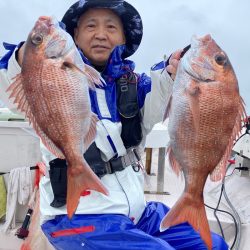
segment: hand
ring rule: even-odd
[[[17,54],[17,58],[16,58],[19,65],[22,66],[23,58],[24,51],[25,47],[25,43],[18,49]]]
[[[171,55],[171,56],[169,60],[169,64],[166,68],[167,71],[170,75],[173,80],[174,80],[176,75],[177,69],[181,56],[181,54],[183,50],[181,49],[176,51]]]

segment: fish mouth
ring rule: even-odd
[[[47,26],[49,40],[47,42],[45,51],[47,58],[53,59],[57,59],[63,57],[68,54],[69,54],[72,49],[75,46],[71,37],[60,25],[56,18],[52,16],[53,17],[44,17],[39,19],[40,22],[41,20],[42,25]]]
[[[56,18],[57,17],[51,16],[40,16],[38,20],[37,19],[37,23],[42,24],[47,27],[50,28],[48,27],[54,26],[58,26],[59,24],[59,23]]]
[[[191,62],[187,59],[186,54],[182,60],[183,64],[183,68],[186,74],[187,74],[193,79],[196,81],[203,82],[210,82],[214,81],[213,77],[206,77],[206,75],[211,76],[211,68],[207,68],[202,64],[200,64],[196,62],[192,62],[192,59]],[[202,72],[204,72],[204,76],[198,73],[193,68],[202,69]]]
[[[192,72],[184,68],[184,71],[192,78],[197,81],[202,82],[211,82],[215,81],[213,79],[205,78],[202,77],[194,72]]]
[[[212,40],[213,42],[211,35],[208,34],[203,37],[199,38],[198,37],[194,35],[192,38],[191,45],[186,47],[183,52],[183,56],[182,60],[183,68],[186,74],[187,74],[193,79],[200,82],[210,82],[215,81],[215,73],[213,68],[210,64],[209,62],[210,61],[203,57],[202,62],[201,62],[197,59],[201,57],[197,51],[201,47],[207,46]]]

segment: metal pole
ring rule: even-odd
[[[165,147],[161,147],[160,149],[159,147],[158,162],[158,166],[157,183],[157,193],[163,193],[164,189],[164,181],[165,165],[165,161],[166,149]]]
[[[146,164],[145,168],[146,166],[146,171],[149,176],[151,173],[152,157],[152,148],[146,148]]]

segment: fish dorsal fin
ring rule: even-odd
[[[247,117],[244,105],[244,102],[242,98],[240,96],[239,105],[239,109],[235,124],[233,129],[232,134],[229,140],[227,147],[223,156],[219,163],[210,175],[210,179],[213,181],[218,181],[224,178],[229,157],[230,157],[234,141],[240,135],[241,131],[241,123],[244,118]]]
[[[195,130],[196,131],[198,132],[199,131],[200,121],[200,108],[199,99],[200,89],[198,85],[198,84],[193,81],[191,81],[191,83],[188,88],[185,89],[185,93],[187,97],[189,104],[190,110],[192,114],[193,122]]]
[[[30,117],[31,111],[30,113],[30,108],[27,101],[26,96],[24,92],[23,85],[23,78],[21,74],[18,74],[13,80],[12,84],[7,88],[6,92],[8,92],[10,93],[9,98],[13,99],[13,104],[14,102],[17,106],[17,109],[22,112],[24,112],[26,118],[27,116],[28,120]]]
[[[97,116],[95,115],[97,114],[92,113],[91,120],[90,128],[87,134],[84,139],[84,149],[86,150],[94,140],[95,139],[96,131],[96,124],[98,120]]]
[[[101,87],[102,87],[105,85],[105,81],[101,78],[100,74],[95,69],[90,66],[86,64],[84,64],[84,68],[82,69],[81,69],[74,64],[70,61],[64,61],[62,64],[62,68],[68,68],[72,70],[75,70],[84,75],[88,80],[88,84],[91,89],[95,89],[95,84]]]
[[[11,92],[9,97],[14,99],[14,103],[17,104],[17,109],[24,113],[25,115],[36,132],[41,139],[43,143],[48,149],[50,151],[56,156],[60,158],[64,158],[64,156],[60,149],[58,149],[54,143],[47,136],[40,127],[36,121],[35,117],[32,113],[31,109],[25,94],[23,87],[23,79],[21,74],[17,75],[13,80],[15,81],[8,87],[7,92]]]

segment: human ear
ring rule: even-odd
[[[76,44],[77,46],[78,44],[78,38],[79,32],[78,28],[75,28],[74,31],[74,40]]]

